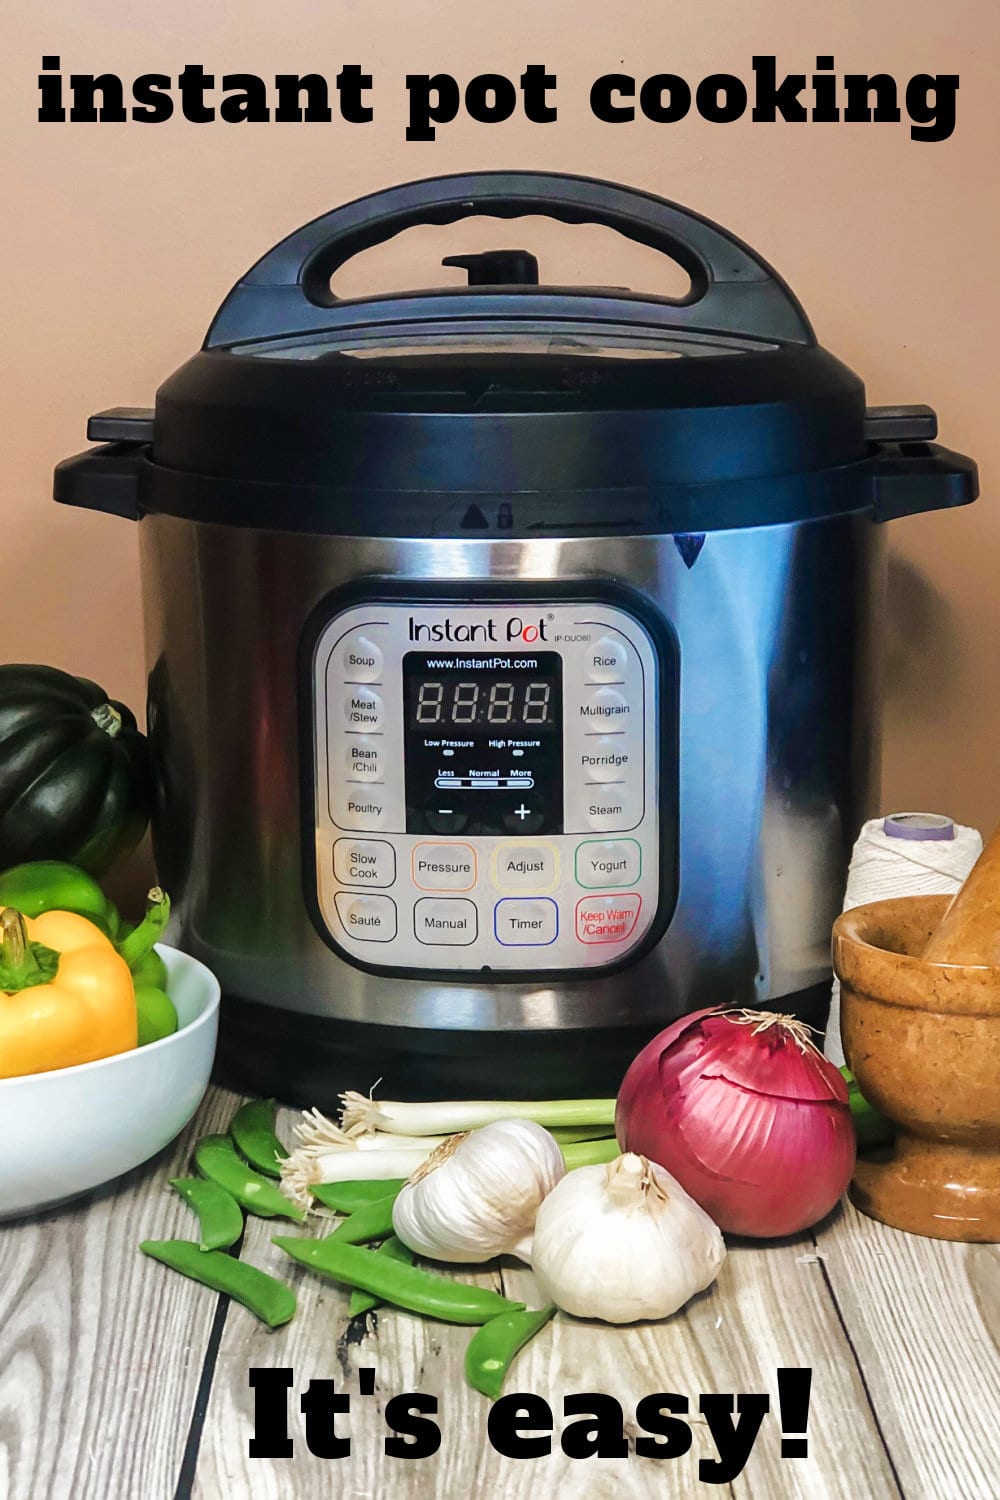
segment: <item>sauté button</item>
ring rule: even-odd
[[[618,689],[606,686],[587,691],[578,704],[580,720],[586,729],[594,732],[628,728],[633,720],[632,705]]]
[[[385,789],[381,786],[359,786],[353,783],[340,783],[334,790],[332,801],[332,814],[334,822],[346,829],[377,829],[384,824],[386,813]]]
[[[348,636],[341,649],[340,662],[344,680],[350,683],[362,683],[377,682],[381,680],[383,669],[383,652],[368,636],[359,633]]]
[[[589,680],[599,682],[619,682],[624,679],[629,665],[630,654],[623,641],[609,636],[602,636],[590,649],[587,656],[587,675]]]
[[[425,842],[416,845],[411,854],[411,866],[413,881],[418,888],[430,890],[470,890],[477,882],[477,856],[471,845],[458,843],[454,844]]]
[[[497,940],[504,946],[546,946],[555,941],[558,933],[558,908],[556,902],[548,896],[532,900],[515,898],[502,898],[496,905],[494,915],[494,929]]]
[[[501,891],[544,893],[554,888],[558,879],[558,853],[551,844],[511,843],[499,845],[494,851],[492,872],[494,885]]]
[[[340,884],[357,887],[384,887],[392,885],[395,879],[395,851],[390,843],[380,840],[337,839],[333,848],[333,866],[335,875]]]
[[[383,749],[379,740],[366,735],[352,735],[347,738],[343,761],[348,779],[352,781],[378,781],[382,779],[383,761]]]
[[[580,766],[586,781],[603,783],[622,781],[639,762],[631,737],[627,735],[609,735],[605,736],[587,736],[580,754]]]
[[[336,894],[335,901],[337,912],[345,932],[357,941],[376,942],[390,942],[395,938],[397,931],[397,915],[395,903],[390,897],[383,895],[363,895],[340,891]]]
[[[419,942],[428,945],[467,946],[474,942],[478,931],[478,922],[476,906],[472,901],[462,898],[421,898],[414,906],[414,933]]]
[[[384,715],[384,704],[380,694],[367,687],[348,687],[344,691],[344,719],[349,728],[361,730],[373,730],[381,727]]]
[[[603,944],[619,942],[630,936],[636,924],[641,906],[641,897],[636,892],[617,896],[584,897],[576,905],[576,932],[578,940],[587,944]]]
[[[637,841],[628,839],[613,841],[592,840],[581,843],[576,849],[576,880],[579,885],[591,888],[604,888],[631,885],[638,881],[641,871],[641,848]]]

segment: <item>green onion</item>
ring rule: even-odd
[[[609,1126],[614,1124],[616,1102],[614,1098],[535,1101],[467,1101],[423,1102],[377,1101],[353,1091],[341,1095],[342,1111],[341,1128],[350,1134],[375,1130],[384,1130],[407,1136],[422,1136],[463,1132],[503,1119],[530,1120],[545,1127]]]

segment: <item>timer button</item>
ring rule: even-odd
[[[383,895],[366,895],[338,891],[335,898],[337,913],[345,932],[355,940],[369,942],[390,942],[397,936],[397,913],[395,903],[390,897]]]
[[[395,852],[391,844],[382,840],[362,840],[341,838],[335,842],[333,848],[333,866],[336,879],[343,885],[357,887],[390,887],[395,879]]]
[[[414,905],[414,932],[418,941],[426,945],[467,946],[475,941],[478,931],[478,920],[476,906],[472,901],[462,898],[421,898]]]
[[[632,706],[623,694],[615,688],[606,686],[591,690],[585,694],[578,705],[580,720],[585,730],[598,733],[612,729],[623,729],[631,727],[633,719]]]
[[[623,642],[610,636],[603,636],[589,649],[586,659],[587,678],[592,682],[620,682],[624,680],[630,661],[630,653]]]
[[[364,683],[379,682],[382,676],[384,660],[382,651],[370,638],[360,633],[355,633],[348,636],[341,649],[340,662],[344,681],[351,683]]]
[[[384,703],[380,694],[367,687],[350,687],[346,690],[343,702],[345,721],[349,729],[360,730],[373,730],[381,728],[384,716]]]
[[[381,781],[382,777],[383,763],[383,750],[380,742],[372,737],[361,735],[348,737],[343,762],[348,780],[355,782]]]
[[[544,897],[535,900],[504,898],[496,904],[494,915],[494,928],[497,941],[504,946],[547,946],[554,942],[558,934],[558,906],[552,898]]]
[[[419,889],[464,891],[474,888],[477,878],[477,856],[472,846],[467,844],[452,844],[420,843],[412,850],[411,865],[413,882]]]

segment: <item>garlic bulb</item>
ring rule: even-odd
[[[426,1257],[451,1262],[476,1263],[507,1252],[525,1257],[538,1207],[566,1171],[562,1153],[555,1139],[543,1128],[529,1121],[510,1119],[490,1123],[477,1130],[453,1136],[429,1156],[398,1194],[393,1210],[393,1230],[410,1249]]]
[[[579,1168],[566,1174],[542,1204],[537,1216],[530,1262],[546,1298],[571,1314],[617,1324],[668,1317],[716,1278],[726,1255],[723,1237],[715,1224],[664,1168],[630,1152],[607,1164]]]

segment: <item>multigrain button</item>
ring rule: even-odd
[[[580,753],[580,766],[587,782],[615,782],[624,779],[632,769],[639,765],[639,757],[629,735],[607,735],[603,736],[587,736],[583,743],[584,747]]]
[[[597,682],[620,682],[625,678],[630,654],[623,641],[604,635],[587,652],[587,675],[589,680]]]
[[[342,828],[362,830],[377,829],[384,825],[386,814],[385,789],[381,786],[364,786],[344,782],[334,787],[331,802],[331,811],[334,822]]]
[[[617,896],[584,897],[576,905],[576,934],[579,941],[586,944],[608,944],[622,941],[630,936],[635,927],[641,906],[641,898],[636,892]]]
[[[611,687],[601,687],[585,692],[579,703],[580,720],[586,730],[600,734],[610,729],[627,729],[634,719],[630,702],[618,689]]]
[[[461,898],[421,898],[414,905],[414,930],[417,940],[426,945],[465,946],[472,944],[477,937],[478,925],[476,905],[471,901]]]
[[[471,845],[459,843],[452,844],[424,842],[416,845],[411,856],[411,866],[413,881],[418,888],[428,890],[447,890],[462,891],[471,889],[477,882],[477,856]]]
[[[641,815],[642,805],[641,789],[636,784],[587,784],[583,790],[587,826],[597,831],[619,831],[635,827]]]
[[[381,680],[383,668],[383,654],[380,648],[368,637],[358,632],[347,637],[341,649],[340,663],[344,681],[351,683],[364,683],[377,682]]]
[[[383,895],[364,895],[341,891],[336,894],[335,901],[338,916],[345,932],[357,941],[374,942],[390,942],[395,938],[397,931],[397,916],[395,903],[390,897]]]
[[[554,942],[558,934],[558,908],[556,902],[548,896],[532,900],[516,898],[503,898],[496,905],[494,915],[494,931],[498,942],[505,946],[547,946]]]
[[[559,860],[556,849],[551,844],[517,843],[500,844],[494,851],[492,870],[493,884],[501,891],[541,894],[553,889],[558,879]]]
[[[384,715],[384,704],[380,694],[367,687],[357,687],[347,686],[344,691],[343,705],[345,722],[348,728],[359,730],[374,730],[381,727]]]
[[[343,762],[348,780],[360,782],[365,781],[378,781],[382,779],[383,763],[383,752],[381,740],[370,736],[360,734],[347,736],[343,758]]]
[[[382,840],[337,839],[333,848],[333,864],[335,877],[341,884],[356,887],[386,887],[392,885],[395,879],[395,852],[391,844]]]
[[[589,888],[604,888],[631,885],[639,880],[641,872],[641,847],[635,839],[620,840],[592,840],[583,842],[577,847],[575,865],[577,884]]]

